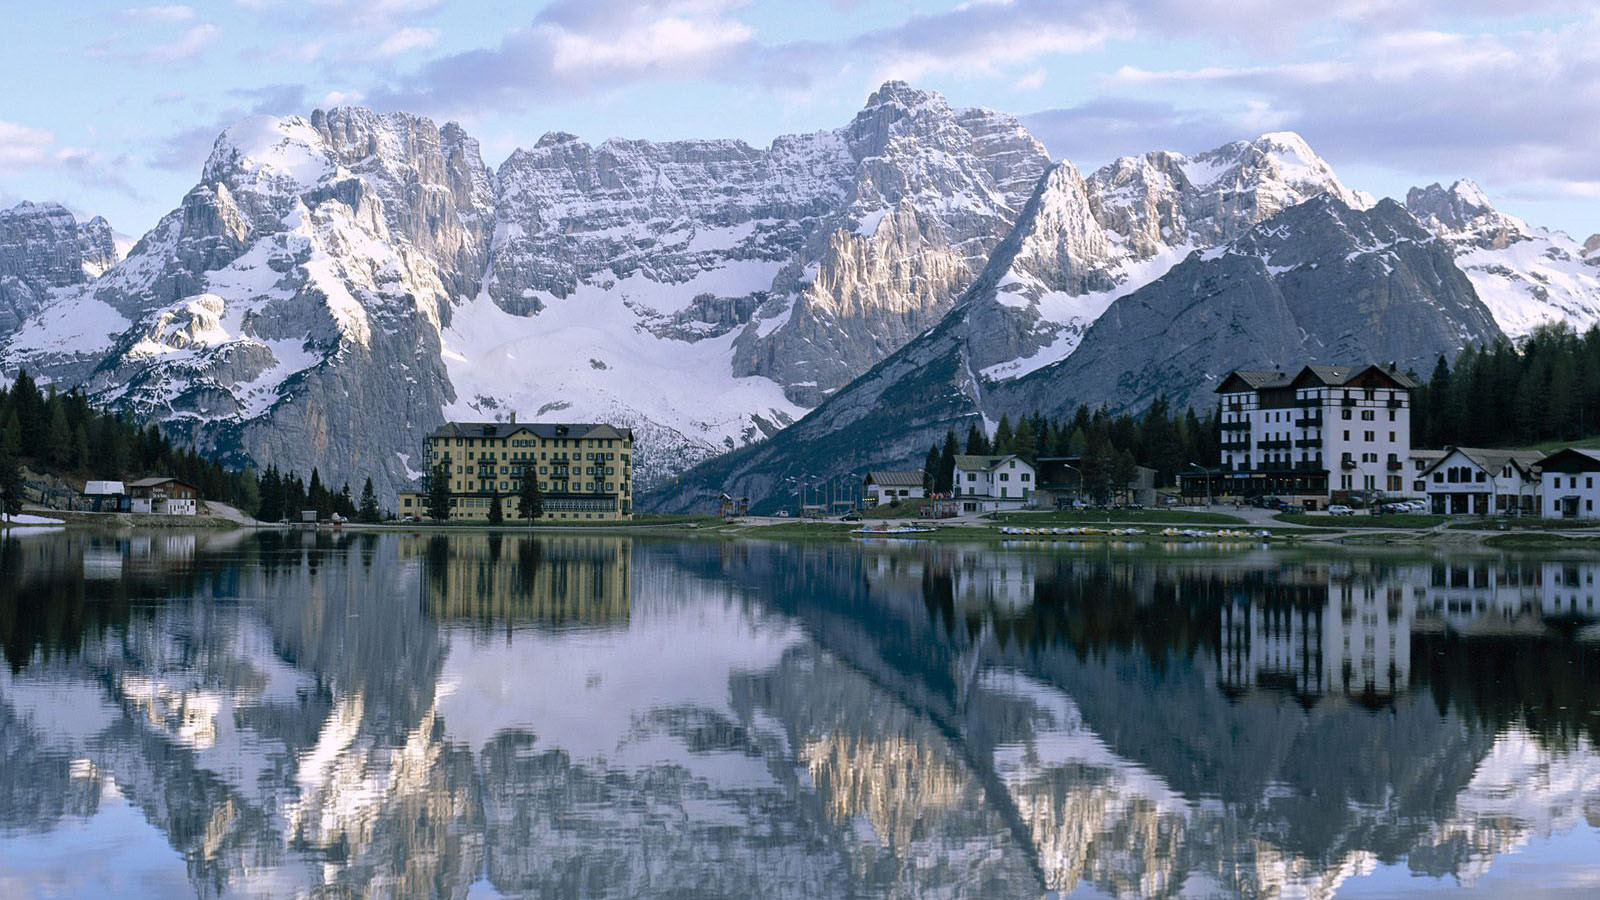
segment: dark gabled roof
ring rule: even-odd
[[[1546,456],[1542,451],[1453,447],[1439,453],[1441,454],[1421,473],[1426,475],[1438,468],[1454,453],[1458,452],[1482,470],[1492,473],[1497,472],[1509,463],[1515,465],[1527,476],[1533,476],[1534,470]]]
[[[1582,448],[1568,447],[1553,452],[1539,460],[1537,464],[1544,472],[1600,471],[1600,450]]]
[[[1290,383],[1290,376],[1280,371],[1244,370],[1235,370],[1225,377],[1215,390],[1216,393],[1228,393],[1246,390],[1259,390],[1264,388],[1285,387]]]
[[[1311,383],[1327,386],[1342,386],[1376,376],[1389,381],[1402,388],[1413,389],[1419,387],[1416,381],[1397,369],[1368,364],[1364,365],[1307,365],[1294,374],[1288,374],[1281,371],[1249,370],[1236,370],[1224,378],[1214,392],[1223,393],[1300,386]]]
[[[631,429],[617,427],[603,423],[556,423],[536,422],[524,423],[502,422],[448,422],[433,431],[430,437],[437,438],[461,437],[503,439],[523,431],[542,438],[613,439],[632,439]]]
[[[151,477],[135,480],[126,484],[126,488],[130,489],[137,488],[157,487],[169,483],[179,484],[198,491],[196,486],[175,477],[164,476],[162,477]]]
[[[868,472],[864,482],[884,487],[922,487],[924,474],[919,470],[915,471],[905,470],[880,470]]]
[[[988,470],[996,468],[1007,460],[1020,459],[1015,454],[999,455],[967,455],[961,454],[954,457],[956,468],[970,471],[977,470]]]

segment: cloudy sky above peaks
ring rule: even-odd
[[[17,4],[7,11],[9,40],[0,67],[0,204],[54,199],[136,236],[172,207],[193,183],[218,131],[243,116],[305,114],[318,107],[358,104],[458,120],[480,139],[490,166],[549,130],[571,131],[586,139],[736,137],[762,146],[779,134],[834,128],[848,121],[874,87],[892,77],[941,92],[956,106],[986,106],[1018,114],[1054,154],[1089,169],[1121,155],[1162,148],[1191,152],[1277,130],[1299,131],[1352,187],[1401,198],[1409,185],[1471,177],[1503,209],[1583,237],[1600,226],[1600,8],[1541,0],[1329,0],[1320,4],[1229,0],[558,0],[233,0],[148,5],[81,0],[70,4]]]

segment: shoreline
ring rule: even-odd
[[[1564,528],[1548,525],[1508,528],[1472,528],[1466,523],[1450,523],[1423,528],[1388,527],[1377,524],[1351,527],[1335,522],[1314,525],[1272,520],[1226,524],[1213,521],[1184,522],[1181,516],[1157,522],[1112,516],[1103,521],[1055,521],[1027,526],[1023,517],[956,522],[865,518],[859,522],[805,520],[776,517],[724,521],[711,517],[649,521],[578,523],[506,523],[494,526],[483,522],[351,523],[313,528],[295,523],[264,523],[213,515],[162,516],[66,511],[29,507],[23,513],[63,520],[57,528],[115,531],[159,530],[238,530],[328,533],[503,534],[650,536],[693,538],[813,541],[915,541],[985,543],[1022,542],[1044,546],[1054,543],[1112,542],[1160,543],[1207,541],[1220,543],[1255,542],[1292,546],[1429,545],[1467,548],[1600,550],[1600,528]],[[860,534],[859,529],[876,524],[903,525],[911,521],[932,525],[933,531],[899,535]],[[1085,533],[1064,533],[1069,527],[1098,529]],[[1109,534],[1111,529],[1138,529],[1137,533]],[[1168,528],[1182,533],[1163,534]]]

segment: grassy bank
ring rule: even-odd
[[[1335,516],[1288,513],[1281,513],[1273,517],[1276,521],[1303,526],[1343,530],[1368,529],[1423,530],[1430,529],[1449,521],[1447,517],[1419,514],[1390,514],[1378,516],[1364,515]]]
[[[1246,519],[1229,514],[1203,511],[1132,509],[1116,510],[1097,510],[1030,512],[1010,512],[990,514],[987,518],[1002,524],[1036,527],[1042,526],[1123,524],[1148,525],[1247,525]]]

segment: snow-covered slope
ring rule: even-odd
[[[99,276],[120,258],[110,225],[100,216],[80,224],[69,210],[57,204],[24,202],[10,209],[0,210],[0,339],[12,332],[28,316],[49,305],[76,286]]]
[[[1598,235],[1582,245],[1562,232],[1530,226],[1522,220],[1496,210],[1482,190],[1469,180],[1459,180],[1446,189],[1436,183],[1407,192],[1406,207],[1426,226],[1456,247],[1456,261],[1508,337],[1522,337],[1541,324],[1565,321],[1581,331],[1600,322],[1600,260]]]
[[[220,136],[196,187],[116,266],[95,281],[23,309],[2,358],[146,417],[220,455],[355,481],[370,474],[389,496],[417,476],[409,466],[426,432],[447,418],[537,417],[611,421],[634,428],[640,439],[639,480],[647,485],[710,455],[768,436],[940,318],[987,260],[1050,161],[1012,116],[951,108],[940,96],[891,81],[843,129],[777,139],[765,150],[734,141],[609,141],[595,148],[568,135],[550,134],[491,173],[462,129],[411,116],[345,108],[303,117],[246,119]]]

